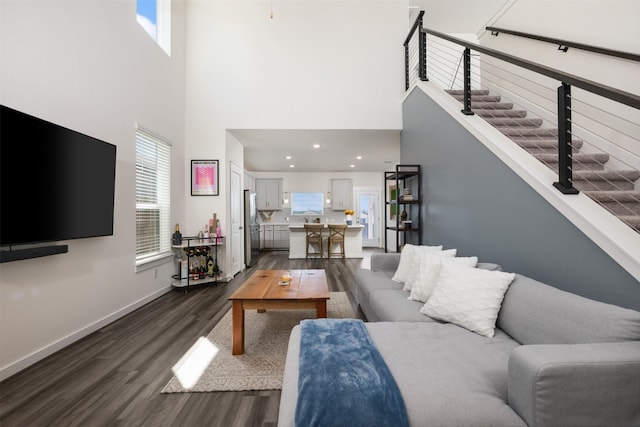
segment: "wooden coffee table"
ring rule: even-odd
[[[232,302],[232,355],[241,355],[244,351],[244,311],[248,309],[256,309],[260,312],[270,309],[305,309],[316,308],[317,318],[327,318],[326,302],[330,298],[325,269],[312,269],[310,270],[258,270],[237,289],[229,298]],[[280,279],[288,271],[292,277],[288,285],[279,285]]]

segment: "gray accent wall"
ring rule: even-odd
[[[640,310],[640,283],[577,228],[444,110],[421,90],[415,89],[403,103],[403,130],[401,136],[401,163],[406,164],[420,164],[422,168],[422,198],[425,202],[423,212],[423,244],[443,244],[445,248],[458,248],[459,256],[478,256],[481,261],[499,263],[505,271],[517,272],[561,289],[593,299]]]

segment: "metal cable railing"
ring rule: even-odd
[[[559,177],[554,186],[567,195],[582,191],[636,230],[640,231],[640,127],[640,100],[638,96],[475,44],[427,29],[421,29],[426,36],[424,46],[424,78],[446,90],[463,103],[463,113],[480,115],[508,137],[557,173]],[[420,69],[420,48],[418,41],[408,40],[408,44],[415,43],[414,54],[408,66]]]

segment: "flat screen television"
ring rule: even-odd
[[[0,246],[59,241],[109,235],[113,235],[116,146],[5,106],[0,106]]]

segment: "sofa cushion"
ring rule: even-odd
[[[438,281],[425,305],[420,311],[428,316],[445,321],[454,323],[486,337],[493,337],[496,320],[505,293],[516,274],[497,271],[492,271],[466,267],[449,263],[442,266]]]
[[[497,320],[497,326],[522,344],[572,344],[640,340],[640,312],[589,299],[558,289],[516,273],[516,278],[507,291]]]
[[[416,301],[407,300],[408,292],[397,289],[395,290],[380,290],[371,293],[369,297],[369,304],[371,309],[375,314],[376,320],[385,321],[392,321],[396,322],[400,321],[415,322],[433,322],[438,320],[427,317],[420,313],[420,309],[423,305],[423,303]]]
[[[379,290],[394,289],[401,289],[402,285],[391,280],[392,272],[374,272],[370,270],[363,269],[359,269],[356,274],[356,299],[359,304],[369,304],[369,296],[371,292]]]
[[[427,249],[422,249],[425,247],[417,247],[414,251],[414,257],[407,279],[404,283],[403,291],[411,291],[414,285],[420,280],[423,273],[422,265],[425,258],[431,260],[433,255],[445,258],[455,258],[457,251],[456,249],[451,249],[439,251],[434,251]]]
[[[515,341],[500,331],[496,331],[496,336],[489,340],[453,324],[396,322],[380,322],[367,325],[371,337],[391,371],[403,395],[411,426],[525,426],[524,421],[507,405],[507,373],[508,359],[512,349],[518,346]]]
[[[440,253],[427,254],[422,255],[417,279],[412,284],[410,288],[410,294],[408,299],[422,302],[426,302],[436,284],[439,277],[442,265],[450,263],[457,265],[471,267],[476,267],[478,259],[477,257],[444,257],[439,255]]]
[[[371,271],[378,272],[390,272],[392,277],[396,271],[398,267],[401,256],[401,253],[373,253],[371,256],[371,262],[370,260],[371,267]]]
[[[410,244],[405,244],[402,250],[399,263],[396,271],[391,280],[401,283],[405,283],[408,278],[414,262],[414,252],[419,246],[414,245]],[[420,246],[427,250],[440,251],[442,250],[442,246]]]

